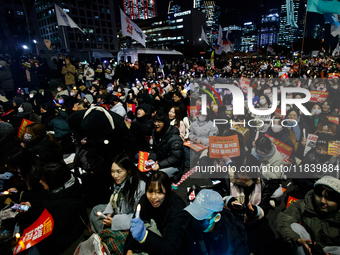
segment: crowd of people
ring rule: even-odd
[[[267,239],[268,233],[278,232],[283,244],[297,254],[340,254],[339,226],[340,222],[340,157],[339,102],[340,91],[339,87],[340,65],[338,60],[331,57],[309,58],[292,60],[278,57],[264,58],[233,58],[206,63],[200,59],[167,63],[125,63],[121,61],[115,66],[109,61],[92,63],[80,62],[74,58],[54,59],[60,80],[55,91],[48,86],[49,71],[44,60],[31,56],[21,63],[11,58],[0,60],[0,190],[9,192],[0,196],[3,202],[8,196],[13,202],[29,206],[27,211],[18,211],[14,216],[2,221],[2,242],[17,225],[21,234],[47,209],[54,219],[54,230],[50,236],[25,251],[29,254],[61,254],[82,235],[86,224],[99,235],[112,254],[270,254],[279,253],[268,245],[274,239]],[[205,175],[215,183],[208,187],[196,189],[196,197],[189,206],[172,188],[187,171],[198,166],[232,166],[237,171],[228,171],[219,176]],[[244,96],[257,110],[280,109],[269,115],[254,115],[246,103],[243,115],[233,115],[233,94],[227,89],[213,89],[217,84],[230,84],[243,90]],[[227,137],[235,135],[238,139],[239,153],[235,158],[227,154],[212,158],[209,138],[213,136]],[[289,177],[296,189],[289,195],[299,200],[278,214],[275,230],[271,229],[266,218],[270,210],[278,206],[284,193],[281,185]],[[313,99],[303,105],[312,115],[306,115],[294,104],[286,104],[286,115],[280,114],[281,88],[293,88],[286,95],[286,99],[304,99],[306,94],[292,92],[297,87],[313,92]],[[258,167],[259,171],[251,174],[240,171],[245,166]],[[287,157],[277,146],[278,142],[289,147],[291,152]],[[290,175],[284,172],[282,166],[303,170]],[[12,254],[9,242],[1,249],[1,254]],[[281,171],[260,171],[278,167]],[[224,120],[224,124],[215,124],[215,119]],[[13,210],[3,203],[2,210]],[[310,172],[315,174],[300,176],[301,172]],[[234,127],[232,121],[245,124]],[[207,112],[203,111],[203,103],[207,104]],[[141,160],[141,155],[148,155],[145,161]],[[249,125],[249,121],[263,125]],[[141,206],[140,213],[136,211],[137,205]],[[202,146],[196,151],[193,145]],[[68,160],[73,153],[74,159]]]

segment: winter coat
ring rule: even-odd
[[[94,79],[95,72],[94,71],[91,67],[86,67],[84,70],[84,76],[85,76],[87,81],[93,81]]]
[[[75,84],[75,78],[76,70],[75,66],[70,63],[65,66],[63,66],[62,70],[62,74],[65,75],[65,85],[71,85]]]
[[[183,121],[180,121],[180,123],[179,127],[176,126],[179,130],[180,134],[180,136],[184,142],[186,131],[186,127]],[[175,120],[176,121],[175,119],[171,121],[170,124],[170,125],[175,126]]]
[[[221,212],[221,217],[220,221],[216,223],[212,232],[210,233],[204,233],[195,231],[189,228],[186,229],[186,236],[188,239],[187,243],[189,247],[189,251],[186,252],[186,254],[197,255],[212,254],[211,255],[245,255],[250,254],[247,244],[247,234],[243,225],[241,221],[235,217],[234,218],[233,214],[229,211],[225,209]],[[199,242],[204,241],[205,246],[207,253],[204,253],[201,248],[202,246]]]
[[[152,151],[149,156],[149,160],[151,159],[158,162],[159,168],[177,167],[181,173],[183,169],[184,155],[183,141],[179,135],[179,130],[173,126],[169,126],[162,138],[158,142],[155,138],[155,130],[153,133],[153,144]]]
[[[59,116],[57,116],[48,122],[48,127],[54,131],[54,135],[53,136],[58,140],[62,139],[62,138],[70,133],[70,129],[68,124],[65,119]]]
[[[171,190],[168,200],[166,199],[163,203],[160,208],[154,209],[144,194],[139,203],[142,207],[140,218],[145,222],[151,223],[150,222],[152,218],[157,224],[157,228],[162,236],[160,236],[148,229],[148,234],[144,243],[141,244],[134,239],[131,234],[129,235],[125,245],[125,250],[140,250],[144,251],[150,255],[169,255],[184,254],[182,247],[184,235],[184,231],[188,218],[187,213],[183,210],[186,206],[183,200],[175,193]]]
[[[54,221],[54,228],[52,234],[37,245],[37,247],[41,255],[54,255],[61,254],[79,238],[85,229],[85,226],[81,220],[80,215],[86,220],[87,214],[81,194],[81,187],[77,180],[73,176],[69,181],[65,183],[65,188],[58,191],[46,191],[44,190],[38,193],[36,192],[24,192],[21,200],[22,202],[29,201],[32,205],[30,209],[24,214],[17,216],[19,223],[20,229],[24,229],[32,224],[41,214],[46,208],[52,216]]]
[[[136,142],[136,149],[139,151],[150,151],[149,144],[150,135],[151,137],[154,126],[153,120],[151,118],[151,105],[147,104],[142,104],[136,108],[136,114],[139,108],[141,108],[148,114],[140,118],[135,117],[137,118],[131,122],[130,130],[133,134],[135,138]]]
[[[291,229],[291,223],[301,223],[302,226],[306,228],[307,231],[310,235],[312,240],[322,247],[329,246],[340,246],[340,212],[337,212],[337,214],[331,218],[324,218],[317,212],[316,207],[314,200],[314,194],[313,189],[306,194],[305,198],[297,201],[291,204],[284,212],[280,212],[277,218],[276,224],[276,228],[279,233],[285,240],[293,245],[298,245],[300,244],[296,241],[301,237]]]
[[[195,137],[201,140],[201,144],[207,146],[209,145],[209,136],[214,136],[218,134],[219,132],[218,128],[213,126],[213,122],[209,121],[199,122],[200,121],[197,121],[193,122],[190,128],[190,131],[189,138],[192,142]]]
[[[131,206],[124,200],[122,202],[119,208],[118,207],[116,212],[114,210],[111,203],[108,203],[104,211],[103,212],[104,215],[111,214],[113,218],[111,226],[111,230],[115,231],[116,230],[126,230],[130,229],[131,225],[130,219],[131,220],[132,219],[135,209],[137,206],[138,202],[144,194],[145,192],[145,182],[141,180],[135,194],[135,204]]]

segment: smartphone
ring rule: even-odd
[[[15,203],[11,208],[15,210],[27,211],[30,207],[26,205],[18,204]]]

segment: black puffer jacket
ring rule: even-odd
[[[154,127],[153,121],[151,118],[151,105],[147,104],[142,104],[136,108],[136,113],[141,107],[147,114],[142,117],[138,117],[133,121],[131,125],[130,130],[134,136],[136,143],[136,147],[137,151],[149,151],[149,138],[152,134],[152,131]]]
[[[184,154],[183,141],[179,134],[179,129],[174,126],[169,126],[166,131],[163,135],[159,140],[155,138],[155,132],[153,132],[153,146],[152,151],[148,158],[158,162],[160,169],[170,167],[177,167],[180,171],[181,174],[183,170]]]

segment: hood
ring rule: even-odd
[[[149,116],[151,116],[151,112],[152,106],[149,104],[142,104],[137,107],[135,112],[137,113],[138,109],[142,108],[148,115]]]

